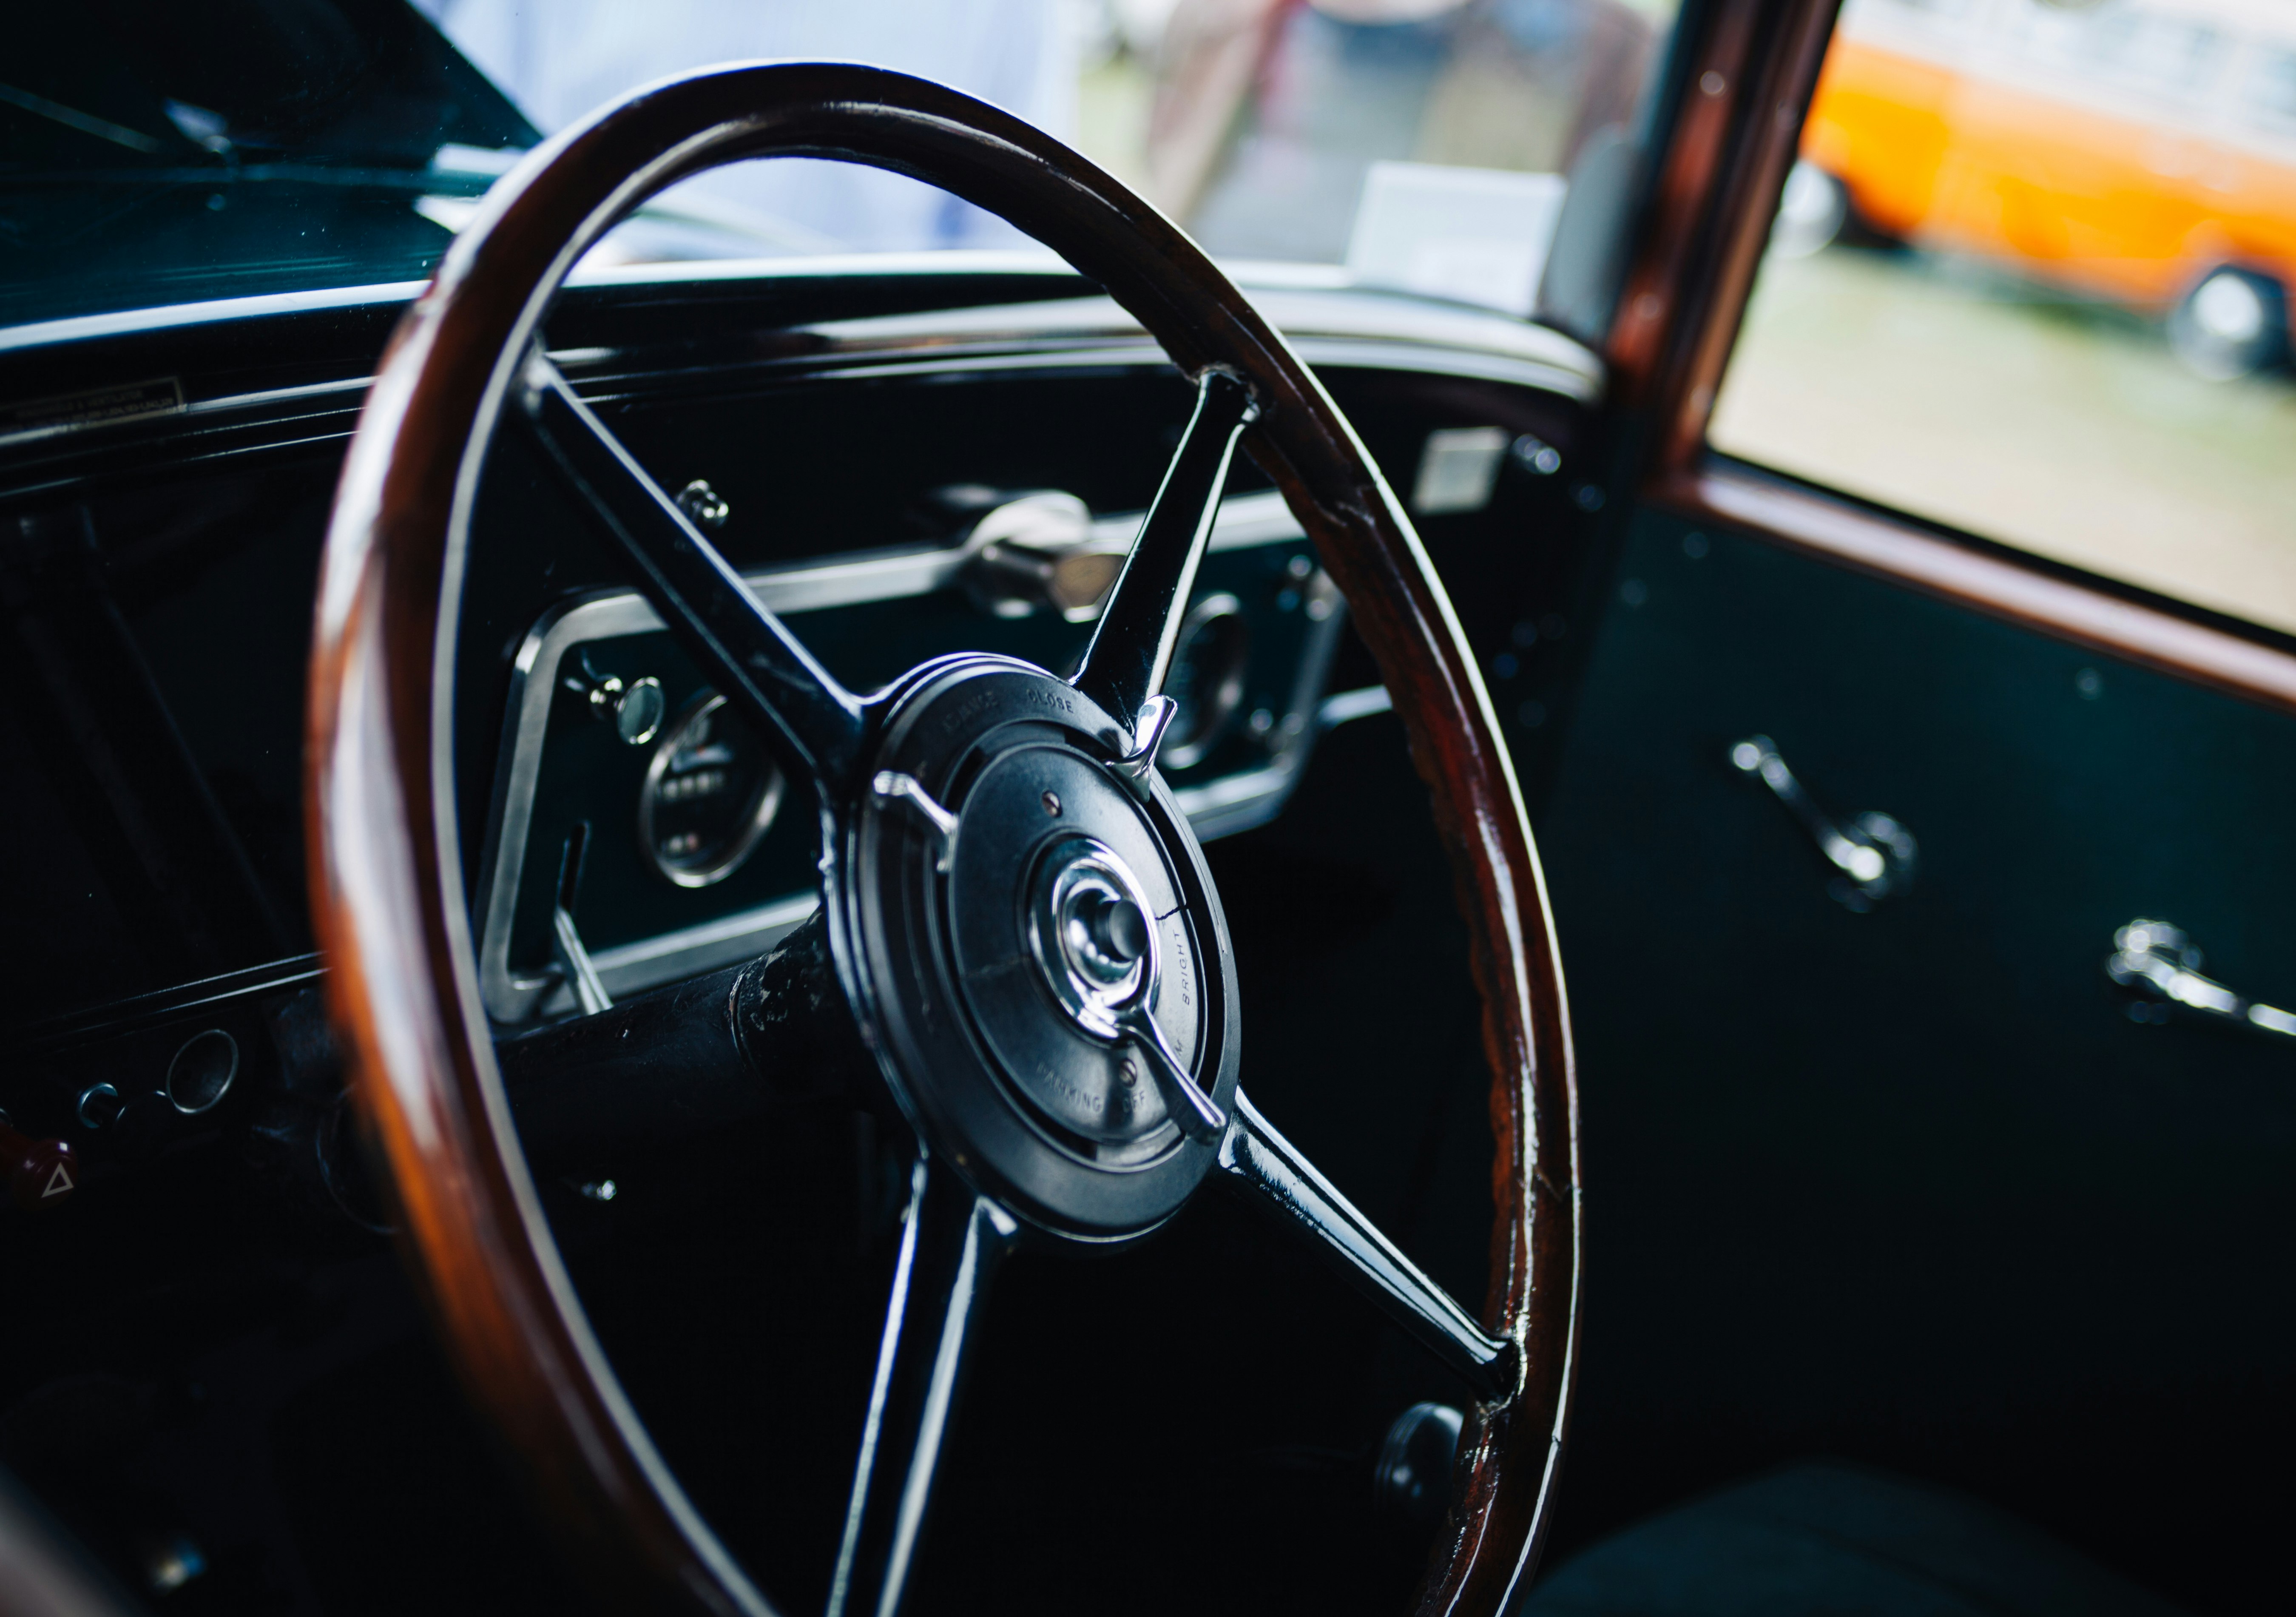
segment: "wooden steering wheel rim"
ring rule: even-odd
[[[1492,1084],[1495,1219],[1484,1326],[1520,1344],[1523,1375],[1510,1397],[1476,1407],[1463,1434],[1447,1519],[1417,1600],[1420,1613],[1497,1613],[1529,1580],[1554,1481],[1576,1349],[1579,1228],[1575,1079],[1559,958],[1522,800],[1470,648],[1418,537],[1342,415],[1278,334],[1181,231],[1119,182],[1037,129],[946,86],[860,65],[778,63],[716,69],[647,86],[545,144],[495,188],[392,336],[347,458],[323,560],[309,691],[307,803],[316,926],[363,1113],[394,1180],[405,1248],[469,1389],[527,1462],[547,1513],[606,1558],[639,1597],[721,1612],[771,1609],[685,1499],[608,1368],[560,1262],[519,1148],[480,1001],[451,790],[451,615],[480,468],[506,392],[558,287],[582,252],[644,199],[702,169],[754,156],[828,157],[906,173],[1004,217],[1099,282],[1190,375],[1216,365],[1244,378],[1262,408],[1243,442],[1309,533],[1380,667],[1430,795],[1470,933]]]

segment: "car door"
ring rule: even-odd
[[[2273,1608],[2295,1358],[2296,932],[2296,603],[2273,545],[2296,539],[2278,480],[2296,406],[2285,373],[2217,384],[2177,373],[2162,331],[2139,312],[2039,288],[1971,260],[1837,245],[1808,260],[1764,260],[1764,238],[1833,21],[1829,4],[1712,6],[1690,28],[1652,210],[1611,336],[1617,411],[1602,545],[1579,570],[1572,610],[1596,628],[1500,692],[1557,717],[1520,738],[1570,964],[1584,1091],[1587,1297],[1580,1400],[1554,1553],[1761,1466],[1824,1453],[1977,1492],[2180,1603],[2218,1611]],[[2082,473],[2105,518],[2070,538],[2035,501],[2080,462],[2082,435],[2146,447]]]

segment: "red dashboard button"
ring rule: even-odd
[[[12,1197],[18,1205],[29,1211],[37,1211],[59,1205],[77,1190],[81,1170],[68,1142],[59,1139],[35,1140],[9,1127],[0,1124],[0,1162],[4,1162]]]

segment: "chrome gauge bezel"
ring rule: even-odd
[[[656,809],[663,780],[693,728],[726,706],[726,698],[714,691],[706,691],[693,700],[656,739],[639,792],[636,827],[641,854],[650,870],[680,888],[699,889],[713,885],[732,874],[747,858],[775,820],[787,789],[786,776],[775,759],[763,758],[766,772],[752,802],[744,810],[748,817],[717,857],[703,865],[675,866],[660,855],[655,834]]]
[[[1229,731],[1244,703],[1250,661],[1250,626],[1237,595],[1223,592],[1206,595],[1189,610],[1175,638],[1173,668],[1191,658],[1199,637],[1217,626],[1234,623],[1243,636],[1218,669],[1218,681],[1211,690],[1198,696],[1194,722],[1187,735],[1167,737],[1159,759],[1167,768],[1184,769],[1203,760]]]

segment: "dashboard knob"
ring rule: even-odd
[[[626,685],[618,678],[610,677],[591,692],[590,702],[600,718],[612,725],[619,740],[631,746],[642,746],[652,741],[659,732],[667,712],[667,699],[657,678],[646,675]]]
[[[1423,1401],[1411,1406],[1395,1419],[1385,1436],[1374,1469],[1374,1495],[1382,1512],[1423,1529],[1439,1520],[1448,1501],[1450,1475],[1464,1423],[1463,1413],[1452,1406]]]
[[[33,1139],[4,1122],[0,1122],[0,1164],[4,1164],[13,1201],[26,1211],[39,1211],[59,1205],[77,1190],[80,1170],[70,1144],[61,1139]]]
[[[1117,539],[1096,534],[1089,508],[1074,495],[1042,490],[1006,501],[981,515],[966,538],[965,586],[978,604],[1000,618],[1020,618],[1050,609],[1071,622],[1088,622],[1096,617],[1129,552],[1129,538]]]
[[[654,740],[668,715],[668,700],[658,678],[647,675],[627,682],[614,675],[600,675],[589,668],[586,654],[579,672],[568,676],[566,686],[586,699],[594,716],[614,727],[617,736],[627,745],[642,746]]]
[[[707,480],[696,479],[685,485],[676,497],[677,506],[698,526],[712,531],[721,529],[730,519],[730,505]]]
[[[118,1122],[127,1110],[127,1105],[116,1087],[109,1082],[99,1082],[90,1086],[78,1096],[75,1112],[83,1126],[91,1129],[105,1129]]]

